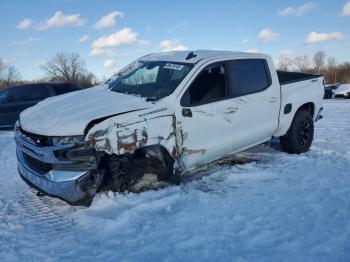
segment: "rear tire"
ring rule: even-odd
[[[314,134],[314,123],[312,117],[309,112],[304,110],[299,110],[301,111],[297,111],[295,115],[291,125],[286,135],[281,137],[280,138],[280,143],[283,151],[293,154],[298,154],[303,153],[308,151],[312,143]]]

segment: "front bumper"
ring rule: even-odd
[[[97,188],[95,179],[93,179],[92,170],[67,171],[55,170],[53,168],[53,164],[68,164],[72,161],[58,159],[55,155],[56,151],[72,145],[58,146],[41,146],[31,140],[25,135],[21,131],[17,126],[15,129],[15,139],[17,147],[16,152],[17,156],[19,173],[23,180],[32,187],[45,194],[50,196],[59,198],[73,205],[88,205],[91,201],[95,193]]]

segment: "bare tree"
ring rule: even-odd
[[[278,69],[284,71],[288,71],[288,69],[292,66],[293,62],[289,57],[285,56],[280,56],[278,63]]]
[[[315,71],[318,75],[319,74],[321,70],[324,66],[325,65],[325,61],[326,53],[323,51],[319,51],[314,55],[313,59]]]
[[[7,87],[11,86],[14,83],[20,80],[21,77],[19,72],[14,66],[6,64],[4,60],[0,58],[0,88]]]
[[[329,57],[327,60],[327,69],[329,76],[329,81],[333,83],[335,83],[337,80],[337,61],[335,57]]]
[[[78,84],[83,84],[83,87],[89,87],[93,85],[93,80],[95,80],[95,76],[90,72],[87,71],[85,63],[83,59],[79,55],[75,53],[59,52],[49,61],[41,66],[41,68],[46,74],[50,81],[55,82],[64,82]]]
[[[295,57],[293,61],[298,70],[298,71],[303,72],[307,72],[308,69],[310,64],[309,57],[306,55],[303,55]]]
[[[78,84],[83,88],[88,88],[97,85],[98,83],[96,76],[92,73],[87,71],[79,75]]]
[[[21,77],[19,71],[13,66],[9,66],[5,75],[5,84],[6,86],[10,86],[11,84],[12,83],[19,80]]]
[[[337,66],[337,82],[342,83],[350,83],[350,63],[346,62],[347,63],[343,63]]]
[[[5,74],[7,67],[7,65],[4,60],[0,58],[0,81],[3,81],[5,78]]]

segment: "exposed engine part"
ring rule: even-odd
[[[114,154],[110,155],[107,154],[102,158],[99,166],[104,178],[98,191],[129,192],[140,192],[149,189],[155,189],[170,183],[177,184],[180,182],[180,177],[177,172],[174,172],[174,160],[164,148],[160,146],[148,146],[135,151],[133,154],[128,153],[120,156]]]

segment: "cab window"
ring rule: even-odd
[[[194,106],[206,104],[217,101],[225,99],[229,97],[228,90],[227,75],[226,68],[225,64],[221,63],[217,63],[210,65],[203,69],[196,78],[191,84],[185,93],[181,100],[181,106]]]
[[[230,77],[231,86],[231,90],[233,97],[237,97],[241,96],[255,93],[260,92],[268,88],[271,84],[271,79],[266,60],[262,59],[244,59],[240,60],[233,60],[228,62]]]
[[[48,88],[46,85],[39,85],[33,84],[35,85],[27,85],[14,87],[9,89],[8,93],[7,98],[10,102],[18,102],[35,100],[42,99],[49,97],[50,95]]]

